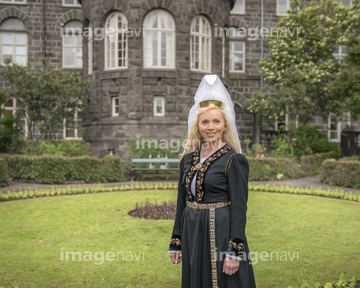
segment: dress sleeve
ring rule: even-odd
[[[241,154],[235,154],[231,162],[228,172],[228,191],[231,204],[230,205],[230,238],[228,246],[228,254],[237,257],[241,255],[244,248],[247,204],[248,194],[248,181],[249,167],[247,159]]]
[[[185,208],[186,204],[186,193],[183,182],[183,177],[185,162],[184,158],[183,158],[180,164],[180,168],[178,186],[178,191],[177,202],[175,218],[172,234],[170,242],[169,251],[181,251],[181,220],[184,208]]]

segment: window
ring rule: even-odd
[[[23,66],[27,65],[27,37],[26,28],[24,24],[21,20],[15,18],[11,18],[2,22],[0,26],[0,30],[1,62],[2,64],[13,63]]]
[[[245,14],[245,0],[236,0],[236,1],[233,8],[230,13],[231,14],[236,14],[234,15],[241,14]]]
[[[79,111],[74,111],[76,112],[69,112],[67,116],[66,120],[64,120],[64,125],[63,138],[66,139],[81,139],[82,137],[82,119],[83,113]]]
[[[239,72],[245,72],[245,42],[241,41],[230,40],[229,57],[229,71],[234,73]]]
[[[191,42],[190,46],[191,50],[191,69],[194,70],[202,71],[206,72],[210,72],[211,68],[211,29],[209,21],[203,16],[197,16],[192,20],[191,27]]]
[[[117,97],[113,97],[111,98],[112,112],[112,116],[114,117],[119,116],[119,98]]]
[[[165,98],[162,96],[155,96],[154,99],[154,116],[165,116]]]
[[[65,25],[63,33],[63,68],[82,68],[82,23],[79,21],[70,21]]]
[[[352,4],[352,0],[335,0],[336,2],[351,6]]]
[[[0,3],[4,3],[19,4],[26,4],[26,0],[0,0]]]
[[[89,33],[88,36],[87,40],[88,50],[88,73],[90,76],[93,72],[93,42],[92,33]],[[90,24],[89,27],[89,31],[92,31],[92,28]]]
[[[340,142],[341,124],[341,120],[340,122],[338,116],[334,114],[330,114],[329,116],[328,123],[328,137],[329,141],[338,142]]]
[[[63,6],[72,6],[81,7],[81,6],[78,0],[63,0]]]
[[[158,9],[152,11],[147,14],[144,20],[144,68],[175,68],[175,23],[173,17],[165,10]]]
[[[287,14],[287,12],[290,8],[290,0],[277,0],[277,15],[280,16],[286,16]]]
[[[334,47],[333,55],[338,63],[343,63],[345,61],[346,53],[346,46],[342,45],[338,45]]]
[[[4,117],[13,117],[15,116],[16,108],[16,100],[15,98],[11,98],[5,102],[3,106],[2,105],[3,112],[1,116]]]
[[[128,23],[126,18],[123,14],[119,12],[114,13],[110,14],[106,21],[105,26],[105,31],[106,35],[105,40],[105,69],[110,69],[127,68],[127,61],[128,41],[126,32],[127,32]]]

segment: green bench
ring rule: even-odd
[[[179,159],[175,158],[132,158],[131,161],[131,181],[133,181],[135,171],[178,171],[179,169]],[[176,167],[167,167],[169,166],[167,165],[172,163],[177,163]],[[138,164],[148,164],[147,167],[139,167]]]

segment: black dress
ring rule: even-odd
[[[249,169],[247,159],[241,154],[237,153],[226,144],[214,153],[200,165],[200,151],[193,152],[182,158],[178,189],[177,209],[170,246],[171,251],[182,250],[182,288],[233,288],[256,288],[253,270],[249,257],[249,249],[245,234],[248,188],[248,175]],[[222,272],[223,268],[223,261],[227,254],[241,259],[239,271],[232,275],[228,275]],[[191,181],[196,176],[196,192],[194,196],[191,192]],[[201,205],[207,207],[220,207],[213,209],[204,209]]]

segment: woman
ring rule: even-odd
[[[249,170],[247,160],[242,154],[235,124],[235,115],[230,96],[219,78],[215,75],[205,75],[195,95],[195,103],[190,111],[188,120],[189,126],[188,140],[181,157],[181,165],[178,189],[178,194],[176,216],[169,250],[171,259],[174,264],[182,262],[182,288],[202,288],[216,287],[225,288],[238,287],[245,288],[255,288],[255,283],[253,271],[249,257],[249,250],[245,234],[246,217],[248,190],[248,174]]]

